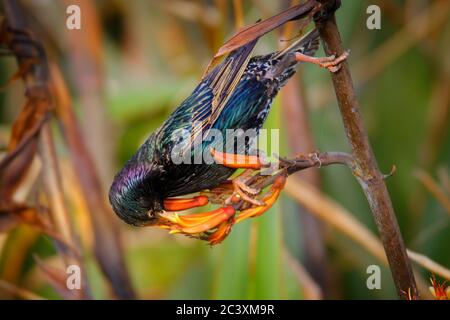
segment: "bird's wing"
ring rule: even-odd
[[[212,126],[219,116],[226,104],[233,91],[239,82],[247,66],[252,51],[257,41],[257,39],[250,42],[244,46],[232,52],[226,59],[207,74],[189,97],[173,112],[159,129],[156,134],[156,140],[161,147],[170,145],[174,138],[174,133],[178,130],[189,131],[190,135],[191,147],[199,142],[196,137]]]
[[[219,65],[204,78],[212,92],[213,97],[211,103],[209,115],[205,118],[205,110],[201,109],[195,110],[193,121],[197,124],[193,127],[192,134],[194,141],[198,134],[212,126],[219,117],[229,98],[239,82],[246,68],[251,56],[251,53],[258,39],[256,39],[234,51]]]

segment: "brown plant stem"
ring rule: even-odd
[[[250,179],[247,183],[255,188],[262,189],[274,183],[277,178],[281,176],[288,176],[300,171],[310,168],[326,166],[336,164],[346,165],[353,170],[354,166],[354,163],[351,155],[343,152],[324,152],[322,153],[313,153],[306,155],[300,155],[292,159],[288,159],[279,157],[279,162],[277,167],[273,168],[273,165],[265,170],[260,171]],[[244,202],[241,201],[238,205]]]
[[[399,297],[405,297],[405,293],[410,292],[414,296],[419,296],[412,270],[396,218],[391,200],[385,184],[383,175],[379,169],[365,129],[353,85],[348,63],[344,60],[339,71],[331,75],[346,133],[350,146],[355,165],[354,174],[361,185],[366,196],[381,238],[388,260],[393,278]],[[339,6],[340,1],[332,0],[318,0],[322,5],[321,15],[316,18],[316,25],[324,44],[324,48],[327,55],[341,55],[344,51],[333,11]]]

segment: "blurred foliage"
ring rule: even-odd
[[[450,268],[450,216],[414,175],[415,169],[423,169],[444,185],[449,176],[450,164],[450,86],[442,87],[450,79],[450,19],[446,19],[426,36],[419,38],[413,28],[405,27],[440,1],[403,0],[399,1],[357,1],[343,0],[342,8],[337,12],[337,20],[345,46],[353,50],[349,59],[359,100],[379,165],[386,173],[394,163],[398,171],[387,183],[407,247],[422,253]],[[114,159],[107,159],[117,171],[146,138],[192,90],[210,59],[221,44],[236,31],[233,2],[225,0],[112,1],[94,1],[101,29],[103,101],[111,131],[106,134],[114,148]],[[209,299],[304,299],[303,284],[286,261],[285,250],[302,262],[306,244],[301,241],[301,222],[290,198],[284,196],[271,210],[259,218],[237,225],[223,244],[210,248],[200,241],[167,234],[161,230],[132,228],[120,222],[126,260],[131,278],[140,298]],[[389,270],[382,266],[382,289],[371,291],[366,288],[366,267],[371,264],[383,265],[359,245],[335,230],[325,227],[325,234],[329,269],[332,275],[331,297],[349,299],[396,298]],[[47,261],[58,257],[51,241],[22,225],[10,232],[0,234],[0,277],[47,298],[58,297],[36,269],[32,256],[36,254]],[[326,71],[311,65],[300,66],[314,139],[319,151],[349,150],[330,79]],[[86,120],[75,72],[70,66],[70,46],[64,34],[65,5],[72,1],[24,1],[50,53],[50,59],[60,66],[68,83],[80,123],[93,123]],[[343,205],[376,234],[376,229],[365,198],[358,184],[346,168],[332,166],[320,170],[324,192]],[[0,147],[7,146],[10,126],[23,101],[22,85],[16,82],[0,93]],[[242,4],[245,24],[273,15],[287,6],[290,1],[247,0],[235,2]],[[366,67],[374,63],[372,54],[402,32],[401,36],[416,39],[404,50],[383,52],[388,62],[368,78],[364,76]],[[109,287],[102,276],[93,256],[86,254],[88,279],[95,298],[110,298]],[[382,7],[382,30],[367,30],[365,8],[373,2]],[[266,128],[280,128],[283,138],[288,134],[280,120],[283,107],[276,99]],[[256,52],[275,51],[279,44],[275,32],[261,39]],[[3,84],[16,67],[13,58],[0,59],[0,79]],[[68,157],[62,140],[57,138],[57,149],[62,163]],[[92,236],[81,227],[80,236],[86,248]],[[450,2],[443,1],[446,11],[450,13]],[[288,147],[284,143],[280,152],[287,155]],[[426,280],[430,272],[421,270]],[[77,217],[77,210],[72,210],[71,215]],[[89,38],[89,29],[82,29]],[[111,181],[115,172],[110,172]]]

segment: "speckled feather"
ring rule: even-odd
[[[183,195],[215,187],[232,175],[235,170],[216,164],[174,164],[171,159],[172,150],[176,142],[173,138],[174,133],[184,129],[191,133],[194,140],[198,134],[204,134],[210,128],[221,130],[225,136],[225,129],[260,129],[269,113],[272,101],[280,89],[295,72],[296,62],[293,52],[300,52],[312,56],[319,46],[317,30],[313,31],[283,51],[249,58],[256,40],[233,52],[207,75],[191,94],[146,141],[116,176],[110,190],[109,197],[114,211],[126,222],[133,225],[151,224],[158,212],[163,211],[162,202],[165,197]],[[200,150],[208,150],[215,145],[202,141]],[[248,145],[239,146],[238,153],[248,152]],[[188,145],[188,151],[194,145]]]

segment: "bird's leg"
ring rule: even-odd
[[[209,201],[207,196],[201,195],[200,196],[196,196],[191,198],[167,198],[163,200],[164,209],[168,211],[178,211],[185,210],[193,208],[207,205]]]
[[[206,196],[209,199],[210,203],[217,204],[224,204],[226,199],[227,199],[232,195],[234,190],[233,181],[230,179],[222,182],[217,186],[209,190],[203,191],[199,194]]]
[[[302,53],[297,52],[295,53],[295,57],[297,62],[307,62],[315,64],[327,69],[331,72],[337,72],[340,68],[340,63],[345,60],[346,60],[349,55],[349,51],[346,51],[337,57],[334,55],[326,57],[314,57],[302,54]]]
[[[248,218],[256,217],[261,215],[269,209],[271,208],[278,198],[281,192],[284,187],[286,180],[286,175],[281,175],[276,178],[270,189],[264,196],[262,200],[263,204],[258,206],[249,208],[241,211],[237,217],[235,222],[237,223],[242,221]]]
[[[227,204],[235,203],[241,200],[243,200],[254,205],[259,206],[264,205],[264,203],[254,198],[257,195],[262,191],[256,188],[250,187],[247,183],[250,178],[252,178],[252,170],[247,169],[239,176],[232,180],[233,187],[234,193],[224,202]]]
[[[246,169],[242,174],[232,180],[233,189],[234,191],[230,197],[225,200],[225,204],[231,204],[243,200],[254,205],[259,206],[265,205],[259,200],[253,198],[260,193],[260,189],[253,188],[247,185],[247,181],[252,177],[251,175],[254,170],[260,170],[271,165],[265,161],[261,155],[246,155],[223,153],[212,148],[211,153],[216,162],[224,166],[235,169]]]

